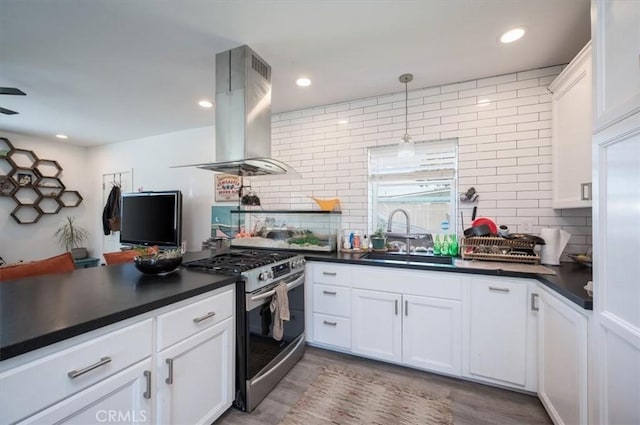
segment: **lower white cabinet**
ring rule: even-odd
[[[210,424],[230,406],[233,400],[234,362],[234,321],[232,317],[228,318],[162,351],[157,358],[157,407],[158,417],[157,424]]]
[[[210,424],[231,406],[234,396],[235,362],[235,288],[231,285],[142,315],[2,362],[0,366],[0,424],[75,424],[82,425],[106,423],[165,424]],[[152,345],[156,334],[156,351]]]
[[[402,362],[402,333],[401,304],[402,298],[400,294],[386,292],[352,289],[352,352],[377,359],[395,362]]]
[[[588,411],[587,403],[588,397],[587,390],[588,386],[587,347],[587,316],[547,291],[540,291],[538,326],[538,338],[539,354],[538,373],[539,397],[553,421],[557,425],[587,424]]]
[[[469,296],[467,302],[467,311],[465,336],[468,345],[465,352],[464,374],[470,378],[477,379],[503,386],[516,388],[533,392],[537,391],[537,330],[538,310],[536,302],[538,283],[529,279],[485,276],[474,276],[469,279]]]
[[[121,423],[150,424],[152,416],[151,385],[152,365],[150,357],[125,370],[100,382],[77,394],[21,422],[20,425],[35,424],[74,424],[81,425],[105,423]]]
[[[461,370],[461,341],[462,325],[461,302],[456,300],[440,299],[436,298],[410,295],[403,295],[403,357],[403,363],[418,368],[446,373],[452,375],[459,375]]]

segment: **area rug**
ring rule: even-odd
[[[414,388],[406,388],[398,383],[384,382],[378,377],[369,376],[350,370],[341,370],[333,368],[326,368],[319,375],[279,425],[362,424],[391,425],[453,425],[453,416],[449,399],[435,396]]]

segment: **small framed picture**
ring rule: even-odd
[[[225,174],[215,174],[215,201],[220,202],[234,202],[238,201],[240,187],[241,185],[241,180],[240,176]]]
[[[32,185],[32,175],[29,174],[19,173],[17,175],[17,181],[19,186],[23,187],[27,187]]]

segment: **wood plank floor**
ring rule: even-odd
[[[379,375],[382,379],[400,383],[405,382],[412,386],[448,398],[452,401],[455,425],[502,425],[553,424],[536,397],[474,383],[441,376],[412,369],[311,347],[307,347],[304,357],[252,413],[248,414],[232,408],[216,421],[214,425],[275,425],[279,423],[307,389],[310,384],[325,366],[348,367],[363,373]]]

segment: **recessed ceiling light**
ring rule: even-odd
[[[478,106],[486,106],[491,103],[491,100],[489,99],[479,99],[477,103]]]
[[[204,99],[198,102],[199,105],[204,108],[210,108],[214,105],[213,104],[211,101]]]
[[[54,137],[61,139],[68,139],[68,136],[63,134],[56,134],[56,136]]]
[[[309,86],[311,84],[311,80],[308,78],[306,78],[302,77],[304,78],[299,78],[295,81],[298,86],[305,87]]]
[[[342,119],[338,121],[338,124],[347,124],[349,121],[345,119]]]
[[[515,28],[505,32],[500,36],[499,40],[503,43],[510,43],[518,40],[522,38],[525,33],[525,29],[523,28]]]

